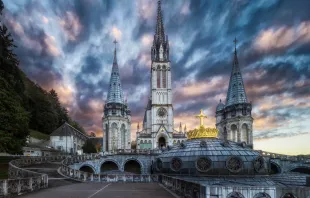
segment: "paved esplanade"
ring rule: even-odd
[[[49,188],[19,196],[25,198],[100,198],[129,198],[133,197],[138,198],[142,197],[153,198],[170,198],[174,196],[167,191],[157,183],[82,183],[74,181],[70,179],[65,178],[57,173],[57,170],[59,166],[59,163],[46,163],[40,164],[31,165],[24,168],[38,172],[48,174],[49,178]]]
[[[76,184],[73,184],[54,188],[50,188],[36,192],[30,193],[20,197],[27,198],[87,198],[145,198],[143,197],[150,198],[171,198],[175,197],[168,192],[157,183],[80,183]]]

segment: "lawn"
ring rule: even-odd
[[[30,132],[30,136],[37,139],[44,140],[49,140],[49,135],[42,133],[31,129],[29,130]]]

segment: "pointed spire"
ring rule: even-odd
[[[229,86],[227,94],[226,102],[226,106],[228,106],[234,104],[243,103],[247,103],[247,98],[246,94],[242,77],[240,70],[239,65],[237,54],[237,49],[236,45],[237,43],[237,39],[235,38],[234,40],[235,46],[233,62],[233,65],[230,79]]]
[[[140,129],[139,123],[138,121],[137,128],[138,133]]]
[[[182,123],[180,121],[179,132],[180,133],[182,133]]]
[[[153,44],[151,51],[151,55],[152,61],[169,61],[169,45],[168,36],[165,35],[164,27],[163,22],[163,16],[161,8],[161,2],[160,0],[158,1],[157,14],[156,28],[155,32]]]
[[[187,132],[187,128],[185,123],[184,132],[185,134]]]
[[[109,88],[107,100],[107,103],[119,103],[124,104],[124,99],[123,92],[121,84],[120,75],[117,60],[116,46],[117,42],[115,39],[113,42],[115,44],[114,55],[112,70],[111,75]]]
[[[164,41],[165,34],[164,33],[163,18],[161,8],[161,1],[159,0],[158,2],[157,13],[157,17],[156,30],[155,35],[159,37],[157,38],[161,41]]]

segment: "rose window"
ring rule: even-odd
[[[199,170],[197,171],[205,172],[209,170],[211,168],[212,162],[209,158],[205,157],[201,157],[203,158],[199,158],[196,162],[196,168]]]
[[[172,170],[176,171],[180,170],[182,166],[182,162],[181,159],[177,158],[173,158],[171,161],[171,166]]]
[[[229,171],[235,173],[239,172],[239,170],[240,172],[243,166],[243,163],[241,159],[239,157],[231,156],[233,157],[229,157],[226,162],[226,166]]]
[[[264,158],[260,156],[261,157],[257,157],[259,158],[255,159],[253,163],[254,163],[253,166],[254,164],[254,168],[256,172],[260,172],[264,170]]]
[[[166,109],[161,107],[161,108],[158,109],[157,114],[159,117],[163,117],[166,116],[167,112]]]

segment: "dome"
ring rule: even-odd
[[[225,105],[220,101],[221,102],[217,105],[216,110],[216,111],[220,111],[220,110],[224,109]]]
[[[192,139],[180,144],[176,146],[170,147],[160,155],[156,157],[153,167],[156,172],[171,174],[176,174],[197,176],[210,175],[264,175],[268,174],[267,164],[267,160],[261,156],[258,152],[246,146],[245,143],[238,143],[230,141],[222,142],[224,141],[217,138],[201,138],[197,139]]]

